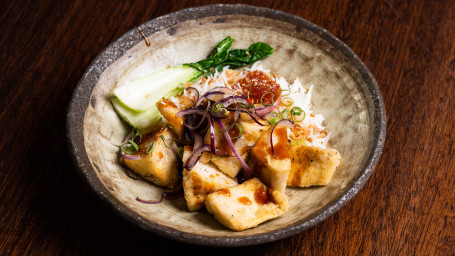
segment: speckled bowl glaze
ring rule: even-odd
[[[156,234],[184,242],[215,246],[241,246],[264,243],[288,237],[315,225],[334,213],[349,201],[363,186],[371,175],[382,152],[386,129],[384,104],[375,79],[357,56],[343,43],[325,30],[299,17],[274,10],[243,5],[211,5],[198,8],[192,8],[169,14],[139,25],[152,44],[148,48],[136,29],[132,29],[105,49],[88,68],[75,90],[69,106],[67,121],[67,134],[70,150],[81,173],[102,199],[106,201],[119,213],[133,223]],[[169,200],[157,205],[143,204],[135,200],[136,196],[147,199],[159,198],[163,190],[146,182],[129,179],[119,164],[119,146],[128,129],[115,113],[108,99],[118,79],[135,79],[146,70],[152,71],[187,62],[194,62],[206,57],[213,47],[228,35],[235,39],[233,48],[246,48],[252,43],[260,41],[270,44],[276,52],[262,62],[263,67],[283,76],[289,81],[299,78],[305,88],[314,85],[312,101],[314,112],[325,115],[327,128],[331,135],[329,144],[341,152],[343,160],[329,185],[309,188],[287,188],[286,193],[290,203],[286,214],[251,229],[239,232],[233,232],[222,226],[206,211],[188,212],[184,199]]]

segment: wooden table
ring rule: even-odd
[[[22,1],[3,1],[0,13],[0,65],[1,69],[0,86],[0,254],[39,255],[71,254],[78,255],[146,254],[153,255],[172,255],[182,249],[186,252],[245,255],[356,255],[367,254],[386,255],[454,255],[455,251],[455,141],[455,2],[450,0],[442,1],[353,0],[299,1],[290,0],[274,1],[126,1],[119,3],[108,1]],[[325,28],[350,46],[372,71],[380,87],[387,111],[387,137],[382,157],[373,175],[364,188],[341,210],[309,230],[283,240],[259,246],[227,249],[208,248],[179,243],[148,233],[125,221],[99,200],[77,173],[67,150],[64,124],[67,107],[72,92],[85,69],[100,51],[131,28],[153,18],[185,8],[218,2],[227,3],[244,3],[272,8],[297,15]]]

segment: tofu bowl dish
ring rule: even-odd
[[[381,153],[385,137],[385,110],[379,90],[371,73],[347,46],[324,30],[298,17],[268,9],[241,5],[213,5],[179,11],[153,20],[131,30],[103,51],[89,67],[75,91],[68,110],[67,129],[70,151],[83,176],[102,199],[106,201],[119,213],[137,226],[163,236],[189,243],[217,246],[242,246],[268,242],[290,236],[311,227],[336,212],[361,189],[372,173]]]

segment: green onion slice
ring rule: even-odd
[[[238,128],[240,132],[239,131],[239,135],[235,137],[230,138],[232,139],[235,139],[241,137],[243,133],[243,129],[242,128],[239,124],[239,123],[236,122],[235,124]]]
[[[289,89],[282,89],[282,94],[283,92],[286,91],[287,93],[288,94],[283,94],[282,95],[282,97],[287,96],[289,96],[291,93]]]
[[[281,113],[281,118],[284,119],[288,119],[290,118],[290,114],[288,109],[284,109]],[[284,115],[285,113],[286,115],[286,116]]]
[[[218,156],[220,157],[216,159],[213,159],[213,154],[211,154],[211,161],[216,161],[222,158],[222,156]]]
[[[149,155],[153,152],[155,148],[155,144],[157,143],[153,142],[146,150],[146,154]]]
[[[128,140],[121,144],[121,150],[126,154],[132,154],[136,153],[139,149],[139,146],[132,140]]]
[[[245,105],[241,103],[237,103],[238,105],[244,108],[254,108],[254,104],[249,105]]]
[[[293,107],[291,110],[291,121],[296,122],[300,122],[304,120],[306,116],[306,114],[304,110],[299,107]],[[299,119],[301,120],[296,120],[294,117],[294,116],[298,116],[302,115],[303,112],[303,118]]]
[[[294,140],[292,141],[291,142],[291,146],[297,146],[301,143],[306,146],[307,146],[306,142],[303,140]]]
[[[277,118],[278,117],[274,117],[269,120],[268,119],[268,123],[271,125],[274,125],[278,123],[281,119]]]
[[[268,93],[264,93],[261,97],[260,101],[262,105],[267,106],[272,106],[273,104],[274,103],[270,104],[267,104],[263,103],[263,98],[265,95],[272,94],[272,101],[273,101],[275,96],[274,93],[270,92],[266,92]]]
[[[142,139],[142,135],[139,130],[138,128],[133,128],[132,132],[131,130],[132,138],[131,140],[135,141],[134,140],[137,138],[135,137],[139,137],[139,143]]]
[[[168,146],[167,147],[166,140],[163,135],[160,135],[160,137],[162,140],[165,146],[165,147],[170,149],[172,147]],[[170,141],[171,139],[171,143],[172,145],[172,141],[173,141],[171,137]]]
[[[283,99],[282,97],[281,103],[282,105],[287,106],[292,106],[290,105],[294,104],[294,100],[292,98],[288,97],[284,97]],[[285,103],[286,100],[290,100],[290,103]]]

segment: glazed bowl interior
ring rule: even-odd
[[[145,229],[185,242],[213,245],[244,245],[271,241],[300,232],[332,214],[347,202],[363,185],[371,174],[382,149],[385,125],[382,100],[374,80],[366,68],[345,45],[322,29],[297,17],[267,9],[244,6],[222,6],[218,5],[186,10],[147,22],[140,27],[152,45],[148,48],[137,30],[132,30],[107,48],[94,62],[82,79],[70,106],[68,126],[72,150],[84,175],[102,198],[106,200],[126,218]],[[312,105],[314,112],[324,115],[326,128],[330,135],[329,145],[341,152],[342,162],[329,185],[309,188],[286,188],[286,194],[289,200],[289,208],[286,214],[253,228],[239,232],[230,231],[220,224],[207,211],[189,212],[183,198],[165,201],[161,204],[149,205],[138,202],[134,198],[157,199],[163,193],[163,189],[146,182],[129,178],[119,162],[119,146],[129,129],[116,114],[109,100],[118,80],[132,80],[154,71],[183,63],[194,62],[205,58],[217,43],[229,35],[235,40],[231,48],[246,48],[254,42],[266,42],[274,48],[274,53],[262,61],[261,65],[291,82],[298,78],[306,89],[313,85]]]

